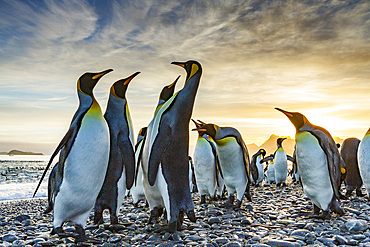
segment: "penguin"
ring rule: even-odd
[[[195,175],[194,166],[193,160],[191,156],[189,156],[189,182],[190,192],[193,193],[197,192],[197,187]]]
[[[133,200],[134,206],[137,206],[139,201],[146,199],[143,187],[143,174],[141,164],[142,153],[146,135],[147,127],[145,127],[140,130],[138,137],[137,143],[135,147],[135,157],[137,166],[136,170],[135,183],[131,191]],[[155,110],[154,116],[156,115],[165,102],[173,96],[176,84],[181,76],[178,76],[172,83],[164,87],[161,91],[156,109]]]
[[[275,168],[273,158],[268,161],[260,161],[260,163],[266,163],[266,166],[264,170],[265,172],[265,183],[269,184],[274,183],[275,183]],[[273,157],[272,155],[271,157]]]
[[[295,143],[296,159],[304,193],[312,200],[314,209],[312,217],[326,219],[329,215],[329,209],[340,215],[345,214],[339,203],[340,197],[339,186],[341,173],[340,169],[343,161],[340,155],[337,147],[332,137],[328,131],[322,127],[311,124],[305,116],[298,112],[291,112],[283,110],[279,108],[275,109],[285,114],[296,128]],[[324,211],[320,215],[320,209]]]
[[[300,177],[299,175],[298,168],[296,160],[296,153],[294,150],[293,154],[292,169],[290,172],[291,178],[292,176],[292,181],[295,183],[300,183]]]
[[[187,75],[184,87],[165,102],[153,119],[149,124],[143,150],[142,159],[142,165],[144,178],[143,182],[144,190],[151,212],[150,220],[157,217],[161,210],[165,207],[167,215],[168,225],[168,231],[172,233],[182,229],[181,228],[185,212],[192,223],[196,221],[194,210],[194,204],[191,196],[188,179],[189,179],[189,161],[188,157],[189,141],[189,124],[193,109],[194,102],[200,81],[202,70],[200,63],[196,61],[190,60],[186,62],[172,62],[172,64],[182,67],[186,70]]]
[[[220,169],[224,179],[226,188],[229,196],[228,202],[224,205],[226,208],[230,208],[234,206],[234,194],[236,191],[237,197],[237,201],[236,208],[240,208],[244,194],[246,194],[247,199],[251,202],[250,187],[251,180],[249,176],[251,168],[254,179],[257,180],[258,176],[257,166],[254,164],[253,169],[249,160],[249,156],[247,147],[245,144],[239,131],[231,127],[221,127],[214,124],[204,124],[194,130],[203,132],[212,137],[216,144],[216,148],[220,163]]]
[[[364,185],[367,191],[368,197],[370,201],[370,127],[361,141],[358,148],[358,163],[361,176]]]
[[[217,187],[219,184],[218,178],[220,173],[219,162],[216,149],[216,144],[212,138],[213,137],[208,136],[204,131],[198,130],[198,137],[194,151],[193,158],[194,156],[194,165],[195,175],[199,192],[201,199],[200,204],[206,203],[206,196],[208,196],[215,199],[215,195]],[[197,128],[203,125],[192,119],[194,123],[196,128]]]
[[[266,151],[263,149],[259,149],[257,153],[255,153],[252,157],[252,163],[256,165],[258,172],[258,178],[256,181],[253,179],[253,175],[251,178],[253,183],[257,186],[258,186],[262,183],[264,176],[264,172],[263,163],[260,163],[260,162],[264,157],[266,155]]]
[[[47,171],[56,155],[60,153],[55,175],[55,182],[53,194],[48,196],[49,200],[49,204],[53,209],[53,229],[52,234],[58,234],[59,237],[70,236],[63,231],[63,223],[68,221],[75,224],[76,234],[73,235],[77,243],[89,240],[85,235],[84,227],[105,179],[108,163],[110,142],[108,124],[104,118],[100,107],[93,94],[93,89],[97,83],[103,76],[112,71],[112,68],[98,73],[86,73],[81,76],[77,83],[77,92],[79,99],[79,107],[74,115],[69,129],[51,156],[37,187],[34,194],[35,195]]]
[[[346,175],[344,180],[346,187],[346,196],[348,197],[352,194],[353,190],[356,190],[356,196],[364,196],[361,191],[362,184],[363,184],[361,176],[359,171],[358,160],[357,154],[360,142],[359,138],[346,138],[342,144],[342,149],[341,147],[340,153],[342,157],[345,164],[346,170]]]
[[[110,216],[110,224],[114,225],[118,224],[118,215],[121,204],[125,196],[126,190],[129,190],[133,185],[135,174],[135,159],[133,133],[133,126],[126,97],[126,93],[129,83],[141,72],[136,72],[128,77],[117,81],[111,86],[106,111],[104,115],[109,127],[110,135],[110,143],[109,162],[105,179],[95,204],[94,213],[94,224],[103,224],[103,210],[108,209]]]
[[[142,200],[146,200],[146,198],[144,192],[142,179],[143,175],[141,166],[139,164],[136,169],[135,182],[130,191],[131,193],[134,206],[137,207],[139,202]],[[140,153],[141,153],[142,148],[147,129],[147,127],[142,127],[144,128],[141,128],[138,134],[137,141],[135,148],[135,162],[138,162]]]

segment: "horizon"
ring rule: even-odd
[[[0,89],[0,151],[21,150],[51,154],[66,132],[78,105],[76,90],[77,79],[85,72],[96,72],[111,68],[115,70],[102,78],[94,89],[94,94],[104,114],[110,86],[117,80],[126,77],[137,71],[142,71],[130,84],[126,94],[134,127],[135,142],[139,130],[151,121],[161,89],[181,74],[176,91],[184,86],[185,70],[169,64],[174,61],[198,60],[202,65],[203,73],[196,98],[192,118],[223,126],[231,126],[239,130],[246,144],[256,143],[259,147],[271,134],[294,137],[295,129],[288,119],[274,107],[301,112],[314,124],[326,128],[332,136],[344,139],[351,137],[362,139],[370,125],[370,40],[369,1],[339,1],[335,0],[322,2],[280,1],[181,1],[113,1],[67,1],[47,0],[34,2],[25,0],[5,0],[0,3],[0,66],[1,72]],[[190,131],[190,148],[196,145],[197,133]]]

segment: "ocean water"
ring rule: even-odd
[[[35,189],[50,158],[50,155],[17,155],[13,156],[5,155],[0,155],[0,201],[8,200],[27,199],[32,198]],[[39,189],[35,197],[36,198],[47,197],[47,181],[51,168],[50,168]]]

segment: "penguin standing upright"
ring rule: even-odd
[[[273,159],[265,160],[267,157],[263,159],[260,163],[265,163],[266,165],[265,170],[264,168],[265,174],[265,183],[269,184],[271,183],[275,183],[275,168],[274,164],[273,157],[274,156],[270,155],[272,158]]]
[[[290,172],[292,179],[292,181],[295,182],[300,183],[300,178],[297,164],[296,159],[296,153],[294,150],[293,156],[292,167],[291,174]]]
[[[253,178],[253,176],[251,177],[252,181],[256,186],[258,186],[262,183],[264,176],[264,172],[263,163],[261,163],[261,161],[264,157],[266,155],[266,151],[263,149],[259,149],[257,153],[255,153],[252,157],[252,164],[255,164],[257,168],[258,172],[258,179],[255,181]]]
[[[137,206],[139,200],[146,200],[143,185],[143,175],[141,163],[142,161],[142,153],[145,141],[146,134],[147,130],[147,127],[145,127],[140,130],[138,137],[137,143],[135,147],[135,157],[137,166],[136,170],[135,183],[131,191],[132,196],[134,205]],[[178,76],[172,83],[164,87],[163,88],[160,94],[159,99],[154,115],[155,116],[164,104],[166,101],[172,97],[175,89],[176,84],[181,76]]]
[[[314,209],[313,214],[314,217],[327,218],[330,209],[340,215],[344,214],[344,210],[340,207],[339,202],[340,197],[339,188],[341,171],[340,171],[342,160],[337,147],[330,133],[324,128],[311,124],[305,116],[297,112],[289,112],[276,107],[275,109],[285,114],[296,128],[296,134],[295,138],[296,142],[296,159],[304,193],[312,200]],[[324,212],[319,215],[321,208]]]
[[[288,138],[278,138],[277,141],[277,149],[275,152],[274,156],[275,174],[275,181],[277,186],[283,185],[285,186],[286,179],[288,174],[288,171],[287,156],[282,146],[282,142]]]
[[[110,93],[106,111],[104,115],[109,127],[110,135],[110,145],[109,162],[104,183],[99,194],[95,204],[94,215],[94,223],[99,224],[103,223],[103,211],[108,208],[110,215],[110,223],[113,225],[118,223],[118,215],[120,206],[126,193],[126,189],[130,189],[133,184],[135,173],[135,156],[134,151],[133,128],[132,122],[126,97],[126,93],[129,83],[141,72],[137,72],[126,78],[117,81],[110,87]]]
[[[346,170],[346,175],[344,180],[346,187],[346,196],[348,197],[352,194],[353,190],[356,190],[356,196],[363,196],[361,189],[363,183],[360,175],[358,163],[358,159],[357,155],[360,142],[359,138],[346,138],[342,144],[342,149],[341,147],[340,153],[342,157],[345,164]]]
[[[206,196],[213,198],[215,198],[216,189],[219,182],[218,180],[220,171],[218,158],[216,149],[216,145],[212,138],[213,137],[208,136],[204,131],[198,130],[198,137],[196,145],[194,151],[194,165],[195,175],[199,192],[201,199],[200,204],[206,203]],[[197,129],[199,127],[203,124],[198,123],[193,120],[193,121]]]
[[[186,62],[173,62],[172,64],[178,65],[184,68],[187,72],[186,81],[184,87],[164,103],[149,125],[143,150],[142,163],[144,178],[143,182],[144,190],[147,199],[151,210],[151,216],[155,216],[155,211],[166,208],[169,231],[174,232],[180,229],[183,221],[184,214],[185,212],[191,221],[195,222],[194,205],[191,196],[189,185],[189,161],[188,157],[189,141],[189,124],[192,113],[195,98],[198,88],[202,72],[202,66],[196,61],[191,60]]]
[[[135,162],[139,164],[136,169],[135,181],[130,191],[131,193],[134,206],[137,207],[140,200],[146,200],[143,187],[143,181],[142,183],[143,176],[142,169],[139,162],[139,157],[143,146],[145,135],[146,135],[147,127],[142,127],[144,128],[141,128],[138,134],[137,141],[135,147]]]
[[[81,76],[77,83],[77,91],[80,103],[78,108],[73,118],[69,129],[51,156],[34,194],[35,195],[43,179],[55,156],[60,152],[55,179],[56,183],[53,190],[49,191],[53,193],[49,198],[49,204],[53,209],[54,213],[53,218],[53,229],[52,233],[56,233],[61,237],[67,236],[62,227],[64,222],[68,221],[75,223],[76,233],[75,238],[76,242],[86,241],[85,231],[84,228],[91,210],[93,209],[95,201],[103,184],[108,164],[110,139],[108,125],[102,114],[101,109],[93,94],[93,89],[101,77],[113,70],[109,69],[98,73],[86,73]]]
[[[288,173],[288,167],[287,160],[293,161],[293,159],[291,156],[287,155],[286,154],[282,146],[282,142],[288,138],[278,138],[277,141],[277,149],[274,154],[267,157],[262,160],[261,162],[269,161],[273,160],[274,167],[274,172],[275,174],[273,176],[275,180],[276,185],[278,186],[282,185],[284,186],[287,184],[285,183]],[[269,178],[272,178],[271,174]]]
[[[361,176],[362,180],[367,191],[368,197],[370,201],[370,128],[369,128],[359,145],[358,150],[358,163]]]
[[[217,153],[220,161],[221,172],[223,176],[229,197],[228,201],[225,205],[225,207],[230,208],[234,206],[234,194],[236,191],[237,197],[237,202],[236,206],[238,209],[241,205],[244,194],[246,194],[247,199],[251,202],[250,187],[251,180],[250,177],[250,169],[252,169],[252,173],[255,180],[258,178],[258,173],[256,165],[251,164],[249,160],[249,156],[247,147],[244,142],[240,133],[235,128],[229,127],[220,127],[214,124],[203,124],[203,125],[193,130],[201,131],[212,137],[216,144]]]

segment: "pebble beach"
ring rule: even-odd
[[[99,240],[101,244],[81,243],[77,245],[90,246],[205,246],[213,247],[222,246],[228,247],[247,246],[370,246],[370,205],[365,198],[361,198],[354,195],[347,200],[342,200],[341,204],[346,213],[342,217],[332,213],[329,220],[323,220],[308,218],[312,210],[311,202],[303,193],[300,185],[291,183],[284,187],[277,187],[273,185],[266,185],[252,188],[252,202],[248,202],[245,198],[240,209],[227,209],[220,207],[225,201],[206,202],[207,204],[199,205],[200,199],[198,193],[193,194],[197,219],[196,223],[192,223],[185,217],[182,231],[173,234],[167,233],[165,219],[156,224],[147,225],[150,213],[144,202],[140,203],[138,207],[134,207],[129,197],[125,199],[121,207],[119,217],[121,225],[112,228],[109,224],[109,215],[105,214],[105,224],[99,226],[93,225],[91,213],[86,229],[86,236]],[[74,239],[70,238],[59,239],[56,235],[50,235],[52,227],[52,214],[42,214],[46,206],[46,199],[26,199],[24,200],[4,201],[0,202],[0,246],[75,246]],[[73,225],[67,223],[64,228],[66,232],[74,231]]]

